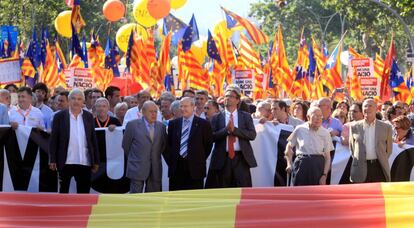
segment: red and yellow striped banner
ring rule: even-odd
[[[282,188],[271,188],[221,189],[122,195],[81,195],[14,193],[0,193],[0,226],[5,227],[27,226],[56,227],[63,226],[86,227],[124,227],[128,226],[151,227],[302,227],[395,227],[414,227],[414,183],[410,182],[402,183],[384,183],[349,185],[317,186]]]

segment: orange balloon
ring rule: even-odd
[[[115,22],[120,20],[125,14],[125,5],[119,0],[107,0],[103,6],[103,13],[105,17],[108,21]]]
[[[149,13],[152,17],[156,19],[160,19],[163,18],[169,14],[171,8],[170,1],[168,0],[149,0],[147,6]]]

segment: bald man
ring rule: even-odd
[[[157,120],[158,107],[153,101],[145,101],[142,107],[143,118],[130,121],[126,126],[122,146],[128,157],[126,176],[131,179],[130,186],[130,193],[142,193],[145,185],[145,192],[154,192],[161,191],[161,184],[162,170],[161,155],[165,150],[167,143],[166,127],[162,123]]]
[[[391,181],[388,159],[392,151],[392,129],[391,125],[376,119],[377,103],[372,99],[366,99],[363,103],[362,108],[364,119],[356,122],[350,127],[349,144],[352,157],[352,161],[350,181],[354,183],[385,182]]]
[[[137,98],[138,102],[137,106],[129,109],[126,113],[124,117],[124,120],[123,125],[126,126],[126,124],[130,121],[137,119],[141,119],[143,115],[141,109],[142,111],[143,104],[147,101],[151,100],[151,96],[149,91],[147,90],[142,90],[137,94]],[[157,120],[161,122],[162,122],[162,116],[160,111],[158,111],[157,114]]]

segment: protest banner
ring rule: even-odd
[[[354,69],[356,71],[356,75],[359,77],[361,86],[362,94],[366,97],[374,97],[379,96],[380,86],[380,81],[378,78],[374,77],[374,66],[372,58],[356,58],[351,60],[351,70],[352,76],[353,74]]]
[[[240,87],[241,91],[241,93],[245,95],[246,96],[251,97],[253,92],[254,86],[254,71],[252,70],[235,70],[233,74],[233,79],[235,83],[236,84]]]
[[[9,59],[4,59],[0,60],[0,84],[4,85],[6,84],[17,83],[21,82],[21,69],[20,62],[18,58],[7,58]]]
[[[95,83],[92,77],[91,70],[92,69],[86,68],[69,68],[71,69],[67,69],[64,71],[66,78],[66,84],[67,82],[68,89],[76,88],[83,89],[93,88],[95,87]]]

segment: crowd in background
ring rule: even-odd
[[[243,95],[237,85],[229,85],[223,97],[213,97],[205,90],[184,90],[180,98],[169,92],[163,92],[157,100],[152,97],[149,91],[143,90],[135,95],[121,97],[119,88],[110,85],[104,92],[95,88],[82,91],[78,89],[68,91],[60,87],[51,89],[42,83],[37,83],[33,88],[16,86],[11,84],[0,90],[0,124],[9,125],[15,130],[22,125],[37,128],[51,133],[51,145],[50,149],[51,169],[58,171],[61,184],[61,192],[68,192],[68,178],[77,177],[81,185],[77,192],[88,192],[90,172],[98,169],[99,163],[94,128],[107,128],[111,131],[120,126],[125,126],[123,148],[128,157],[127,175],[131,180],[131,192],[154,191],[161,191],[160,175],[162,174],[160,159],[163,155],[169,166],[170,190],[176,190],[223,187],[251,187],[250,168],[257,166],[250,143],[257,136],[253,124],[283,124],[290,125],[295,129],[289,138],[286,148],[287,171],[292,174],[292,185],[325,184],[330,167],[330,151],[334,150],[333,141],[350,147],[355,168],[351,173],[351,182],[364,182],[389,181],[389,167],[384,163],[390,152],[391,144],[396,143],[401,147],[414,144],[413,125],[414,121],[414,104],[409,105],[400,101],[379,103],[369,97],[362,102],[353,102],[351,97],[347,96],[341,101],[334,100],[336,90],[331,98],[326,97],[315,101],[306,101],[298,99],[275,99],[253,100]],[[206,159],[212,152],[212,160],[208,174],[205,173]],[[207,180],[204,186],[204,179],[207,175]]]

